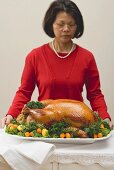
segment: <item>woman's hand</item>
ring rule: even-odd
[[[108,122],[111,129],[111,131],[114,127],[113,123],[112,122],[109,118],[105,118],[107,119],[103,119]]]
[[[4,126],[10,123],[10,121],[14,118],[10,115],[9,115],[5,116],[5,117],[1,119],[2,127],[3,129],[4,127]]]
[[[114,126],[112,122],[110,120],[109,123],[111,130],[113,130]]]

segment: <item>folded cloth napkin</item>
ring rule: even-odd
[[[0,154],[7,162],[13,169],[14,170],[26,170],[24,169],[31,170],[38,170],[48,159],[53,153],[56,145],[52,144],[39,141],[35,141],[21,140],[13,139],[12,141],[11,137],[7,137],[6,135],[2,134],[0,136]],[[3,142],[4,141],[6,142]]]
[[[24,142],[18,145],[18,147],[16,147],[16,151],[27,158],[39,164],[43,164],[43,162],[45,162],[52,154],[55,148],[55,145],[49,143],[34,141],[24,141]]]

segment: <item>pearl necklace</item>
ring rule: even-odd
[[[52,44],[53,51],[54,51],[57,56],[58,57],[62,59],[66,58],[70,55],[74,48],[74,42],[71,49],[68,54],[64,56],[60,56],[57,52],[54,46],[54,39],[51,44]]]

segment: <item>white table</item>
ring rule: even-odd
[[[49,159],[48,162],[39,170],[77,170],[75,169],[82,170],[88,169],[95,170],[110,170],[114,169],[114,132],[113,130],[112,135],[108,140],[97,142],[90,144],[81,145],[73,144],[58,144],[56,145],[56,149],[54,153]],[[11,170],[11,169],[5,160],[0,155],[0,170]]]

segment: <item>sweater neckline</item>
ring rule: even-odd
[[[55,52],[53,50],[50,46],[48,42],[47,44],[45,44],[52,53],[56,56]],[[72,53],[76,52],[78,48],[78,46],[79,45],[75,44],[76,45],[76,49],[75,47],[74,49],[71,53],[69,57],[73,54]],[[64,56],[68,54],[69,53],[62,52],[64,53],[60,52],[58,54],[62,56]],[[56,57],[56,58],[60,59],[61,58]],[[63,59],[68,59],[66,58],[65,58]]]
[[[70,70],[69,71],[69,72],[66,77],[66,79],[69,79],[71,74],[72,74],[72,72],[74,68],[75,63],[77,59],[78,46],[76,44],[76,47],[72,53],[71,55],[75,55],[75,58],[72,66]],[[43,52],[45,53],[44,57],[45,55],[45,59],[48,66],[51,74],[54,80],[56,79],[56,78],[53,71],[52,67],[46,56],[45,48],[43,48]],[[51,48],[49,44],[50,43],[45,44],[47,49],[47,46],[51,53],[52,53],[56,56],[56,55],[52,49]],[[69,58],[73,56],[70,56],[67,58],[65,58],[65,60],[63,60],[62,59],[63,63],[64,61],[67,60],[71,59]],[[54,58],[57,60],[60,60],[61,62],[61,60],[61,59],[57,57]]]

